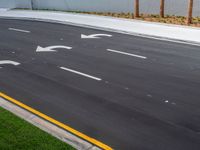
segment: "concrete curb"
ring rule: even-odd
[[[101,149],[84,140],[60,128],[55,125],[54,125],[27,111],[4,99],[0,97],[0,107],[1,107],[13,113],[19,117],[23,119],[37,127],[46,132],[66,143],[74,147],[75,149],[80,150],[99,150]]]

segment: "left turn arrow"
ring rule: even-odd
[[[0,60],[0,65],[8,64],[18,66],[16,65],[20,65],[20,63],[14,61],[8,60]]]
[[[54,49],[68,49],[68,50],[73,48],[68,46],[56,45],[58,46],[54,46],[44,47],[44,48],[40,46],[37,47],[36,52],[56,52],[58,51]]]

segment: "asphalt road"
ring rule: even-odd
[[[72,127],[77,130],[106,144],[117,150],[200,150],[200,47],[157,40],[97,30],[65,25],[31,21],[7,20],[0,19],[0,91],[3,92],[53,118]],[[46,52],[36,52],[37,46],[46,47],[55,45],[71,47],[73,49],[57,48],[50,52],[51,48],[45,48]],[[89,35],[94,34],[107,34],[113,37],[101,36],[95,39],[90,38],[82,39],[81,34]],[[4,64],[3,60],[7,60],[14,61],[21,64]]]

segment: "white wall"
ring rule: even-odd
[[[131,11],[132,7],[132,0],[35,0],[35,7],[40,8],[44,8],[59,9],[68,10],[87,11],[96,11],[103,12],[101,11],[114,12]]]
[[[52,9],[61,10],[80,11],[87,11],[108,12],[133,12],[134,7],[134,0],[33,0],[34,4],[34,8],[39,9]],[[182,15],[186,15],[187,13],[187,6],[188,0],[166,0],[166,12],[167,14]],[[141,13],[150,13],[154,14],[159,13],[159,4],[160,0],[140,0],[140,3]],[[12,8],[14,7],[23,8],[30,8],[31,6],[31,0],[0,0],[0,7],[8,7]],[[194,15],[196,16],[200,16],[200,0],[194,0]]]
[[[0,0],[0,8],[14,8],[16,5],[15,0]]]
[[[31,0],[15,0],[16,6],[18,8],[31,8]],[[11,0],[6,0],[9,1]],[[1,1],[2,0],[0,0],[0,1]]]

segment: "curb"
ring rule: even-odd
[[[79,150],[99,150],[101,149],[84,140],[70,133],[47,121],[46,121],[35,115],[8,101],[0,97],[0,107],[1,107],[11,112],[17,116],[23,119],[37,127],[53,136],[70,145],[76,149]]]

